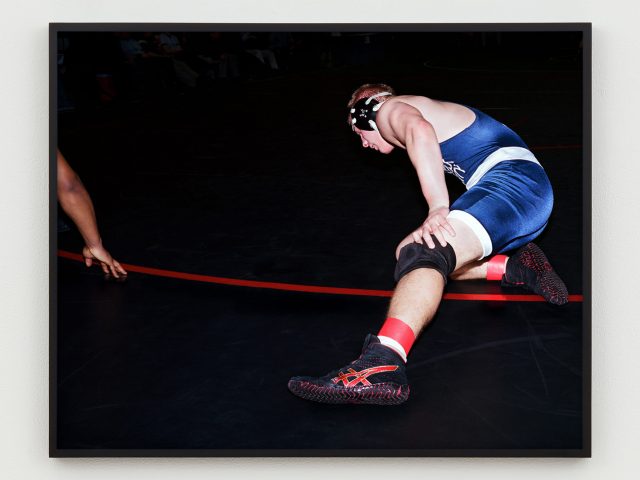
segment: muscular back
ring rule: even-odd
[[[435,100],[422,96],[416,96],[404,95],[394,97],[387,101],[382,107],[378,115],[378,121],[381,127],[384,128],[386,117],[384,113],[385,109],[389,111],[394,103],[404,103],[416,109],[426,121],[431,124],[435,132],[438,142],[440,143],[456,135],[473,123],[475,116],[474,112],[468,108],[462,105],[454,103]]]

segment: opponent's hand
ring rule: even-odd
[[[455,236],[455,232],[452,226],[447,220],[447,216],[449,213],[449,207],[440,207],[430,210],[427,218],[419,228],[412,232],[412,236],[415,242],[420,243],[426,243],[429,248],[435,248],[435,244],[431,236],[434,235],[442,246],[448,245],[443,234],[446,232],[451,236]]]
[[[117,279],[121,279],[121,277],[126,277],[127,273],[124,269],[110,254],[102,245],[90,247],[86,245],[83,249],[83,255],[86,267],[91,267],[94,261],[97,261],[105,274],[106,275],[111,275]]]

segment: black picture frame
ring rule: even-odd
[[[328,456],[355,457],[591,457],[591,133],[591,23],[434,24],[430,23],[402,24],[238,24],[82,23],[52,23],[49,28],[50,122],[50,225],[50,307],[49,400],[50,406],[49,457],[277,457],[294,456],[323,457]],[[556,33],[572,33],[580,36],[579,58],[574,60],[580,64],[581,116],[581,207],[581,302],[581,377],[580,446],[573,448],[446,448],[421,448],[418,443],[415,448],[396,448],[391,444],[384,448],[272,448],[268,446],[243,448],[164,448],[158,444],[112,449],[107,441],[103,446],[90,445],[86,448],[60,446],[61,425],[60,421],[60,325],[65,319],[59,317],[59,261],[58,228],[59,213],[57,204],[56,155],[60,134],[59,121],[60,101],[58,77],[59,41],[60,35],[68,33],[90,35],[114,32],[202,32],[277,32],[330,34],[337,31],[344,35],[371,34],[460,35],[473,34],[477,36],[472,42],[495,41],[496,35],[525,34],[545,36]],[[376,414],[385,416],[385,410],[378,410]]]

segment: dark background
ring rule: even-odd
[[[180,54],[166,55],[157,43],[157,32],[59,32],[57,44],[57,143],[92,195],[105,245],[120,262],[193,273],[253,280],[391,290],[395,245],[426,217],[427,208],[408,158],[400,151],[387,156],[363,149],[346,124],[346,101],[361,83],[385,82],[401,93],[416,94],[475,106],[516,130],[545,167],[554,186],[555,208],[547,229],[537,241],[566,282],[571,294],[582,294],[583,182],[582,32],[494,32],[316,33],[223,32],[215,38],[204,32],[175,33],[184,48]],[[245,452],[290,449],[347,454],[358,450],[455,451],[581,450],[585,445],[583,394],[583,304],[578,302],[560,308],[540,303],[444,301],[437,317],[414,348],[407,366],[413,392],[408,404],[395,408],[332,407],[304,402],[286,391],[287,378],[296,374],[322,374],[356,357],[365,334],[378,331],[386,309],[387,299],[278,292],[211,285],[132,274],[125,284],[104,282],[98,271],[61,258],[57,266],[54,386],[54,449],[90,454],[125,449],[241,449]],[[68,220],[57,238],[58,248],[79,253],[83,242]],[[481,282],[449,282],[448,292],[500,292],[498,285]],[[129,58],[121,47],[123,39],[143,42],[144,56]],[[270,68],[250,52],[256,49],[273,52],[278,68]],[[464,192],[462,183],[448,178],[451,199]]]

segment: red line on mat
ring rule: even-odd
[[[127,271],[157,276],[224,285],[292,291],[359,296],[391,297],[393,292],[386,290],[377,290],[318,286],[247,280],[188,273],[121,263]],[[474,300],[497,301],[540,302],[546,301],[539,295],[473,294],[448,293],[442,297],[446,300]],[[58,257],[84,262],[82,255],[62,250],[58,250]],[[583,302],[583,295],[569,295],[569,302]]]

